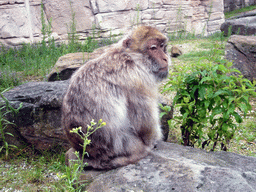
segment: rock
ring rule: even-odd
[[[168,122],[171,119],[173,119],[173,111],[174,109],[172,105],[172,101],[168,98],[164,97],[166,96],[160,95],[159,100],[159,104],[160,102],[163,107],[168,106],[172,107],[170,108],[172,109],[168,112],[161,109],[161,106],[160,108],[160,112],[164,112],[167,113],[163,115],[161,119],[161,125],[163,136],[163,141],[167,141],[167,140],[169,137],[169,130],[170,128]]]
[[[68,86],[68,81],[59,81],[55,82],[30,82],[19,86],[14,88],[3,94],[9,101],[13,107],[17,109],[22,102],[22,107],[19,112],[16,118],[9,116],[9,120],[18,126],[9,126],[10,130],[7,130],[15,135],[15,139],[11,137],[9,142],[19,146],[24,143],[33,145],[35,149],[40,149],[44,150],[53,148],[57,145],[61,145],[65,148],[69,148],[69,144],[66,137],[61,128],[61,113],[60,109],[62,104],[62,100]],[[0,98],[0,104],[3,102]]]
[[[180,47],[174,45],[173,47],[172,45],[171,52],[171,56],[173,57],[177,57],[183,54],[182,53],[182,52]]]
[[[44,82],[30,82],[19,86],[14,88],[3,94],[9,101],[12,106],[17,109],[22,102],[22,107],[16,117],[14,117],[9,114],[8,119],[10,122],[14,122],[17,126],[9,126],[7,131],[15,135],[15,137],[9,137],[8,142],[17,146],[20,146],[25,143],[26,144],[33,145],[34,148],[42,150],[51,149],[59,145],[67,149],[71,147],[70,146],[65,134],[61,127],[61,110],[62,100],[65,94],[69,84],[68,80],[64,81]],[[167,139],[169,131],[169,127],[166,121],[172,118],[172,112],[169,112],[161,122],[165,140]],[[0,99],[0,109],[4,100]],[[164,105],[168,104],[165,102],[161,101]]]
[[[93,1],[95,5],[93,6],[98,8],[98,12],[101,13],[105,13],[121,11],[131,10],[136,8],[138,6],[142,9],[147,9],[148,7],[148,1],[141,0],[137,0],[123,1],[121,4],[119,1],[105,0],[97,0]]]
[[[176,32],[179,30],[184,30],[193,33],[207,35],[219,31],[220,26],[224,21],[223,4],[223,0],[195,0],[191,1],[167,0],[136,0],[125,1],[119,0],[115,1],[107,0],[79,0],[75,1],[63,0],[43,0],[44,10],[41,9],[41,0],[28,0],[24,1],[18,0],[0,0],[0,43],[10,46],[18,46],[24,42],[29,43],[37,42],[42,40],[42,33],[41,12],[43,13],[46,24],[49,25],[48,21],[52,20],[51,25],[51,29],[54,34],[53,36],[57,42],[66,42],[72,21],[72,12],[74,15],[77,35],[79,40],[84,40],[89,36],[96,36],[102,39],[111,35],[119,35],[124,33],[135,25],[142,23],[145,24],[155,26],[163,32]]]
[[[256,4],[255,0],[241,0],[243,1],[237,0],[224,0],[224,10],[225,12],[229,12],[237,9],[240,9],[247,6],[254,5]]]
[[[176,144],[164,142],[159,142],[156,148],[152,151],[150,155],[136,163],[110,171],[100,173],[97,171],[84,171],[84,178],[93,180],[86,189],[88,192],[109,191],[113,192],[132,191],[163,192],[176,191],[183,192],[206,191],[220,191],[224,192],[228,191],[237,192],[249,192],[256,191],[256,157],[248,157],[228,152],[206,152],[206,151],[194,148],[181,146]]]
[[[106,46],[95,50],[94,52],[90,53],[85,52],[71,53],[65,55],[59,58],[58,60],[51,71],[48,76],[48,81],[66,80],[70,78],[74,71],[80,67],[89,60],[97,58],[103,54],[108,47],[112,47],[114,45],[109,45],[111,46]]]
[[[72,5],[70,0],[46,0],[44,1],[45,13],[47,18],[52,18],[52,30],[60,35],[65,34],[70,31],[70,25],[72,21],[72,14],[71,9],[75,13],[76,29],[79,33],[80,32],[92,29],[95,18],[90,8],[90,1],[86,0],[80,0],[72,1]]]
[[[249,80],[253,81],[253,79],[256,79],[256,36],[249,36],[233,35],[228,39],[225,50],[226,59],[233,62],[233,67],[237,68],[241,72],[244,77],[249,79]]]
[[[48,81],[53,81],[66,80],[70,78],[74,71],[82,65],[87,61],[89,60],[88,58],[90,57],[90,53],[83,52],[79,52],[77,53],[70,53],[60,57],[49,74],[48,77]]]
[[[229,19],[224,22],[221,26],[221,31],[223,31],[225,36],[229,35],[229,33],[233,34],[242,35],[255,35],[256,33],[256,12],[254,9],[254,11],[241,15],[232,19]]]

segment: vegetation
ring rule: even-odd
[[[249,6],[239,9],[229,12],[227,12],[225,13],[225,17],[226,19],[239,15],[241,13],[254,10],[255,8],[256,10],[256,5],[253,5]]]
[[[77,158],[77,160],[70,160],[70,166],[66,166],[66,172],[60,177],[65,180],[65,184],[62,188],[66,191],[67,190],[71,192],[73,191],[75,192],[84,190],[84,188],[88,181],[81,181],[80,178],[81,175],[83,170],[86,165],[84,162],[84,156],[88,156],[89,155],[86,151],[86,147],[90,144],[91,140],[88,139],[88,137],[100,128],[106,125],[107,124],[100,119],[98,123],[95,123],[93,119],[91,122],[91,125],[88,125],[86,134],[82,131],[82,127],[74,128],[69,132],[73,133],[79,135],[79,136],[83,141],[83,150],[81,155],[76,150],[75,154]]]
[[[110,44],[110,42],[106,41],[99,42],[89,36],[86,41],[82,42],[77,42],[66,44],[62,43],[57,45],[53,39],[48,42],[47,45],[43,42],[34,44],[23,44],[21,47],[7,48],[2,45],[0,48],[0,92],[10,87],[16,86],[24,82],[31,80],[40,80],[44,79],[56,62],[60,56],[64,55],[68,53],[79,52],[92,52],[96,48],[103,45]]]
[[[204,51],[203,54],[207,54],[207,56],[201,55],[199,61],[192,65],[180,66],[171,74],[169,80],[165,86],[164,91],[176,91],[176,96],[174,97],[173,104],[175,107],[179,107],[180,115],[174,117],[180,125],[182,137],[183,145],[188,146],[193,146],[197,145],[203,148],[212,143],[211,151],[215,149],[217,143],[221,142],[221,149],[226,150],[226,145],[235,134],[237,126],[233,120],[233,116],[237,124],[242,122],[242,118],[238,111],[246,116],[247,112],[252,108],[249,102],[250,95],[254,95],[255,85],[241,76],[231,75],[231,73],[239,73],[239,71],[235,69],[230,69],[232,63],[220,59],[216,57],[218,50],[214,49],[210,51]],[[201,62],[201,60],[208,60],[209,62]]]
[[[77,157],[83,157],[78,159],[70,161],[70,166],[65,166],[65,153],[64,149],[60,148],[56,148],[51,151],[35,151],[31,148],[28,147],[21,150],[13,150],[9,157],[8,161],[0,159],[0,189],[4,190],[8,190],[37,191],[57,191],[55,192],[64,191],[68,191],[73,192],[83,191],[84,186],[88,184],[88,181],[84,181],[79,179],[82,174],[83,168],[87,165],[83,163],[84,155],[88,155],[85,150],[87,145],[90,144],[89,136],[98,129],[106,125],[102,120],[96,123],[92,120],[90,125],[88,125],[86,134],[81,131],[81,127],[72,129],[72,132],[79,135],[84,142],[83,149],[83,154],[76,153]]]
[[[216,34],[210,38],[190,39],[192,40],[179,39],[171,42],[182,46],[185,52],[182,56],[172,59],[173,63],[173,69],[170,75],[170,78],[163,89],[168,96],[171,96],[177,108],[174,111],[175,120],[169,120],[170,130],[170,141],[182,143],[186,145],[204,148],[209,150],[218,149],[224,149],[230,151],[238,151],[243,154],[256,156],[255,134],[256,130],[253,126],[253,118],[255,118],[254,89],[254,84],[240,76],[229,75],[233,69],[230,69],[231,64],[224,59],[226,38],[221,34]],[[245,117],[246,112],[249,112],[249,117]],[[248,124],[251,128],[245,129]],[[166,112],[171,108],[165,108]],[[243,150],[240,143],[243,142]],[[222,126],[225,120],[226,125]],[[251,105],[253,110],[250,112]]]
[[[6,117],[8,114],[9,116],[11,112],[12,113],[11,115],[15,116],[17,115],[19,111],[22,106],[22,104],[20,105],[18,109],[14,109],[10,104],[8,100],[3,96],[3,92],[8,91],[6,90],[0,93],[0,98],[2,98],[5,104],[1,107],[0,108],[0,136],[1,136],[0,140],[0,144],[2,143],[2,145],[0,145],[0,154],[1,153],[5,151],[5,159],[8,159],[9,155],[9,152],[10,148],[16,148],[16,146],[14,145],[9,145],[7,141],[6,140],[5,136],[8,135],[13,137],[14,135],[11,133],[4,130],[7,128],[7,125],[15,125],[15,124],[7,120]]]
[[[61,187],[65,185],[65,181],[59,178],[56,174],[62,175],[65,171],[65,159],[64,150],[60,148],[55,148],[54,151],[48,151],[36,152],[30,148],[26,148],[21,151],[16,150],[11,153],[8,161],[4,161],[0,158],[0,178],[1,180],[0,185],[0,189],[4,191],[13,191],[17,190],[28,191],[60,191]]]

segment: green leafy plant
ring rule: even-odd
[[[0,153],[4,151],[5,151],[5,158],[8,159],[8,155],[9,155],[10,148],[18,148],[14,145],[10,145],[6,140],[6,135],[12,136],[13,138],[13,134],[5,131],[8,125],[15,125],[15,124],[7,120],[6,117],[9,113],[12,113],[13,115],[17,115],[22,106],[22,102],[20,105],[18,109],[14,109],[10,104],[9,102],[3,95],[4,92],[8,90],[6,90],[2,92],[1,91],[0,96],[3,100],[5,104],[1,107],[0,108],[0,128],[1,140],[2,146],[0,146]],[[0,102],[0,106],[2,105]]]
[[[176,91],[177,93],[172,104],[176,107],[179,107],[180,114],[173,119],[179,121],[182,135],[183,145],[188,146],[193,146],[197,145],[203,148],[210,145],[211,150],[215,149],[217,143],[221,143],[221,149],[226,151],[226,145],[234,135],[238,124],[242,122],[243,120],[241,116],[246,114],[251,108],[249,101],[251,95],[255,95],[255,85],[240,75],[235,75],[234,73],[241,74],[238,70],[231,68],[232,63],[228,62],[224,64],[204,63],[197,62],[197,64],[190,67],[184,67],[176,68],[176,72],[172,73],[168,83],[165,86],[164,91]],[[184,73],[185,70],[189,73]]]
[[[84,163],[84,157],[85,155],[89,156],[89,155],[86,151],[86,147],[90,144],[91,140],[87,138],[92,134],[98,129],[101,128],[107,124],[100,119],[97,124],[94,120],[91,121],[91,125],[89,125],[88,124],[86,133],[82,132],[82,127],[74,128],[69,132],[79,135],[79,136],[83,141],[82,149],[83,147],[82,154],[79,154],[78,150],[75,153],[77,160],[70,160],[70,166],[66,166],[66,172],[65,174],[61,176],[61,178],[65,178],[65,188],[69,191],[82,191],[86,183],[82,183],[85,181],[80,181],[80,177],[84,168],[86,165],[86,163]]]

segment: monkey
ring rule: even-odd
[[[69,151],[78,151],[81,155],[83,141],[78,135],[70,132],[71,129],[81,126],[84,133],[93,118],[96,122],[101,118],[107,125],[95,131],[89,138],[92,142],[86,147],[86,151],[89,155],[84,157],[84,161],[87,165],[87,169],[106,170],[113,169],[130,164],[135,163],[139,160],[147,156],[158,140],[162,140],[158,104],[158,84],[168,76],[168,70],[171,63],[170,57],[167,53],[167,37],[154,27],[142,25],[138,27],[118,42],[113,46],[108,47],[100,57],[89,61],[81,67],[72,75],[68,89],[63,99],[62,110],[62,126],[72,147]],[[71,154],[66,154],[67,159]]]

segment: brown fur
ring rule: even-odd
[[[109,47],[102,56],[97,59],[91,60],[74,73],[71,79],[70,85],[63,101],[62,114],[62,125],[73,148],[81,152],[81,148],[82,140],[75,134],[69,132],[73,128],[81,126],[84,132],[92,119],[98,120],[102,118],[106,125],[98,130],[90,136],[91,143],[86,150],[90,155],[85,157],[88,166],[97,169],[111,169],[133,163],[146,156],[157,140],[161,139],[162,136],[159,122],[157,85],[160,80],[167,76],[170,59],[166,53],[165,46],[167,38],[154,28],[146,26],[140,26],[131,35],[122,40],[114,46]],[[157,43],[157,49],[154,48]]]

